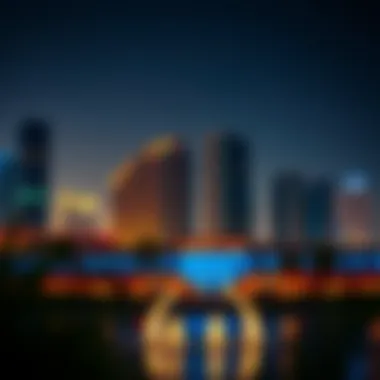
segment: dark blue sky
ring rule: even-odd
[[[376,183],[380,182],[379,159],[379,142],[380,28],[376,26],[380,12],[368,2],[332,1],[213,1],[206,5],[196,1],[140,1],[133,5],[120,1],[44,1],[2,0],[0,8],[0,145],[11,146],[14,127],[20,119],[31,114],[41,115],[54,123],[56,134],[55,185],[88,189],[104,193],[107,173],[147,140],[166,132],[179,133],[198,153],[204,132],[227,126],[251,139],[255,149],[255,179],[258,190],[259,214],[265,219],[267,202],[265,194],[274,171],[283,168],[295,168],[314,174],[325,173],[335,176],[345,170],[360,168],[368,171]]]

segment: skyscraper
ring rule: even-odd
[[[18,141],[19,163],[19,183],[17,193],[17,217],[20,224],[26,227],[30,227],[40,229],[46,226],[48,220],[50,180],[49,176],[50,162],[51,139],[49,126],[44,120],[36,119],[29,119],[21,124]]]
[[[306,202],[305,209],[305,237],[308,242],[314,242],[327,243],[331,241],[333,224],[333,193],[332,184],[326,179],[319,179],[308,182],[306,187],[305,202]]]
[[[221,134],[209,136],[206,141],[204,162],[202,218],[205,236],[236,235],[248,235],[250,231],[250,216],[252,212],[250,199],[251,195],[250,179],[251,175],[250,164],[250,154],[248,142],[238,136],[231,134]]]
[[[337,198],[337,208],[336,219],[337,235],[339,243],[350,246],[357,246],[371,244],[373,237],[373,199],[368,177],[364,173],[358,172],[351,172],[342,177],[339,183]]]
[[[15,201],[14,196],[16,188],[17,174],[17,163],[12,155],[5,152],[0,152],[0,228],[6,227],[9,223],[13,222]]]
[[[272,213],[273,235],[274,240],[278,243],[298,243],[304,239],[305,190],[305,183],[303,177],[299,174],[295,172],[284,172],[279,174],[278,174],[273,183],[273,202],[272,204],[273,208]]]
[[[183,145],[177,138],[168,136],[154,141],[145,146],[137,156],[128,162],[124,163],[115,173],[111,181],[112,194],[111,207],[113,229],[118,242],[123,245],[130,245],[144,239],[150,239],[165,241],[182,237],[188,234],[189,230],[190,174],[190,164],[188,152]]]

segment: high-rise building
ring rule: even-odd
[[[337,198],[337,207],[336,222],[338,242],[348,246],[355,246],[366,245],[372,243],[374,222],[373,215],[373,198],[368,177],[364,173],[358,172],[352,172],[344,176],[339,183]]]
[[[203,230],[205,236],[237,235],[248,236],[251,227],[250,218],[252,212],[250,199],[251,193],[250,178],[251,180],[250,155],[249,146],[246,140],[232,134],[220,134],[209,136],[206,141],[204,163],[202,215]]]
[[[304,238],[305,190],[305,182],[302,176],[295,172],[283,172],[276,177],[273,183],[273,202],[272,204],[273,208],[272,213],[273,235],[274,241],[278,243],[300,243]]]
[[[331,242],[332,237],[333,219],[333,191],[332,184],[326,179],[318,179],[313,181],[308,182],[306,187],[305,202],[306,202],[305,209],[305,237],[308,242],[326,243]]]
[[[8,225],[13,222],[15,201],[14,196],[16,190],[17,172],[18,169],[16,160],[9,154],[5,152],[0,152],[0,229]]]
[[[187,235],[189,231],[190,169],[189,153],[177,138],[169,136],[153,141],[143,148],[135,158],[121,166],[112,177],[111,183],[112,191],[111,209],[113,229],[116,237],[120,244],[128,246],[144,239],[149,239],[163,241],[179,238]]]
[[[44,120],[34,119],[28,119],[20,126],[20,134],[18,140],[19,164],[19,184],[17,194],[17,217],[20,224],[26,227],[37,228],[39,229],[45,227],[48,221],[50,191],[50,161],[51,139],[49,126]]]

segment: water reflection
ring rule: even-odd
[[[293,314],[281,316],[279,319],[278,339],[277,343],[278,349],[277,365],[278,373],[278,378],[291,380],[297,378],[298,372],[297,366],[299,361],[300,345],[302,337],[302,322],[299,316]]]
[[[32,308],[24,308],[18,316],[6,322],[4,312],[2,317],[9,333],[3,335],[3,356],[17,360],[41,378],[50,373],[59,379],[66,379],[70,376],[112,380],[125,379],[148,379],[140,359],[144,343],[142,332],[145,310],[139,307],[101,303],[93,304],[79,302],[75,304],[40,306],[32,312]],[[316,380],[325,379],[360,380],[379,379],[380,324],[378,316],[378,303],[349,302],[345,304],[311,301],[306,304],[283,305],[278,303],[260,302],[260,307],[265,339],[261,349],[263,354],[260,380]],[[224,374],[224,380],[237,380],[236,372],[240,365],[242,352],[251,352],[246,356],[252,359],[256,354],[251,354],[257,346],[244,345],[241,318],[234,308],[219,310],[210,307],[207,312],[203,310],[175,310],[168,320],[164,330],[170,344],[151,348],[170,365],[165,368],[174,379],[202,380],[212,375],[217,378]]]
[[[206,379],[215,380],[227,378],[242,379],[257,378],[260,372],[265,349],[265,331],[261,314],[248,300],[236,294],[229,294],[228,301],[234,310],[234,314],[215,310],[215,305],[207,303],[201,305],[197,303],[198,312],[191,311],[183,312],[173,311],[176,300],[169,296],[162,294],[157,300],[147,314],[143,330],[143,353],[145,366],[150,378],[155,379],[167,378],[172,379]],[[199,313],[199,307],[203,307],[203,313]]]
[[[275,380],[318,379],[368,380],[367,374],[372,373],[377,376],[380,335],[380,320],[373,320],[372,324],[368,323],[366,328],[363,332],[364,321],[353,318],[350,323],[334,323],[334,315],[339,319],[344,315],[330,307],[323,309],[318,305],[301,309],[287,310],[272,308],[263,312],[263,320],[265,344],[262,348],[262,366],[260,376],[240,376],[245,379]],[[240,379],[236,376],[244,352],[250,352],[247,356],[251,365],[254,361],[253,349],[259,348],[239,339],[242,335],[242,323],[237,314],[226,313],[222,314],[198,312],[188,312],[180,318],[175,314],[166,320],[165,328],[161,330],[167,337],[167,344],[159,339],[151,344],[151,359],[156,367],[150,373],[150,378],[155,379],[153,372],[161,376],[169,374],[172,379],[225,379],[230,380]],[[143,349],[142,331],[132,326],[132,321],[114,314],[114,323],[113,343],[125,357],[131,357]],[[357,348],[356,363],[348,353]],[[108,331],[110,321],[105,322],[105,330]],[[363,342],[359,349],[358,339]],[[349,376],[355,372],[355,377]]]

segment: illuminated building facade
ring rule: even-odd
[[[317,179],[308,183],[306,187],[305,208],[305,237],[308,242],[328,243],[332,240],[333,217],[333,188],[331,182],[325,179]]]
[[[99,226],[101,217],[101,202],[98,196],[90,193],[67,190],[60,191],[54,203],[54,229],[58,231],[70,233],[81,233],[94,231]]]
[[[18,142],[19,160],[19,184],[17,192],[17,217],[20,224],[26,227],[36,228],[40,229],[45,227],[48,221],[50,180],[49,176],[50,158],[50,130],[49,126],[45,121],[36,119],[29,119],[21,125]]]
[[[164,241],[174,239],[185,235],[189,232],[190,170],[189,154],[180,141],[174,137],[170,136],[153,141],[144,148],[137,157],[121,166],[114,175],[111,182],[112,192],[111,208],[113,229],[116,239],[121,245],[128,246],[145,239]]]
[[[272,212],[273,232],[273,236],[276,243],[298,243],[304,239],[304,231],[305,199],[305,183],[303,178],[300,174],[293,172],[285,172],[279,174],[275,179],[273,185],[273,208]]]
[[[246,141],[235,135],[230,134],[210,135],[206,142],[204,165],[202,219],[204,227],[204,235],[209,236],[234,235],[249,235],[250,226],[250,216],[252,212],[250,199],[251,195],[250,180],[251,175],[250,166],[250,156],[249,146]]]
[[[14,213],[14,195],[16,190],[17,180],[17,169],[18,171],[17,163],[13,157],[9,154],[4,152],[0,152],[0,228],[4,227],[13,221]]]
[[[336,223],[338,239],[339,243],[349,246],[358,246],[371,244],[373,237],[373,197],[367,176],[363,173],[358,172],[354,172],[348,174],[341,179],[339,186],[337,197],[337,206]]]

